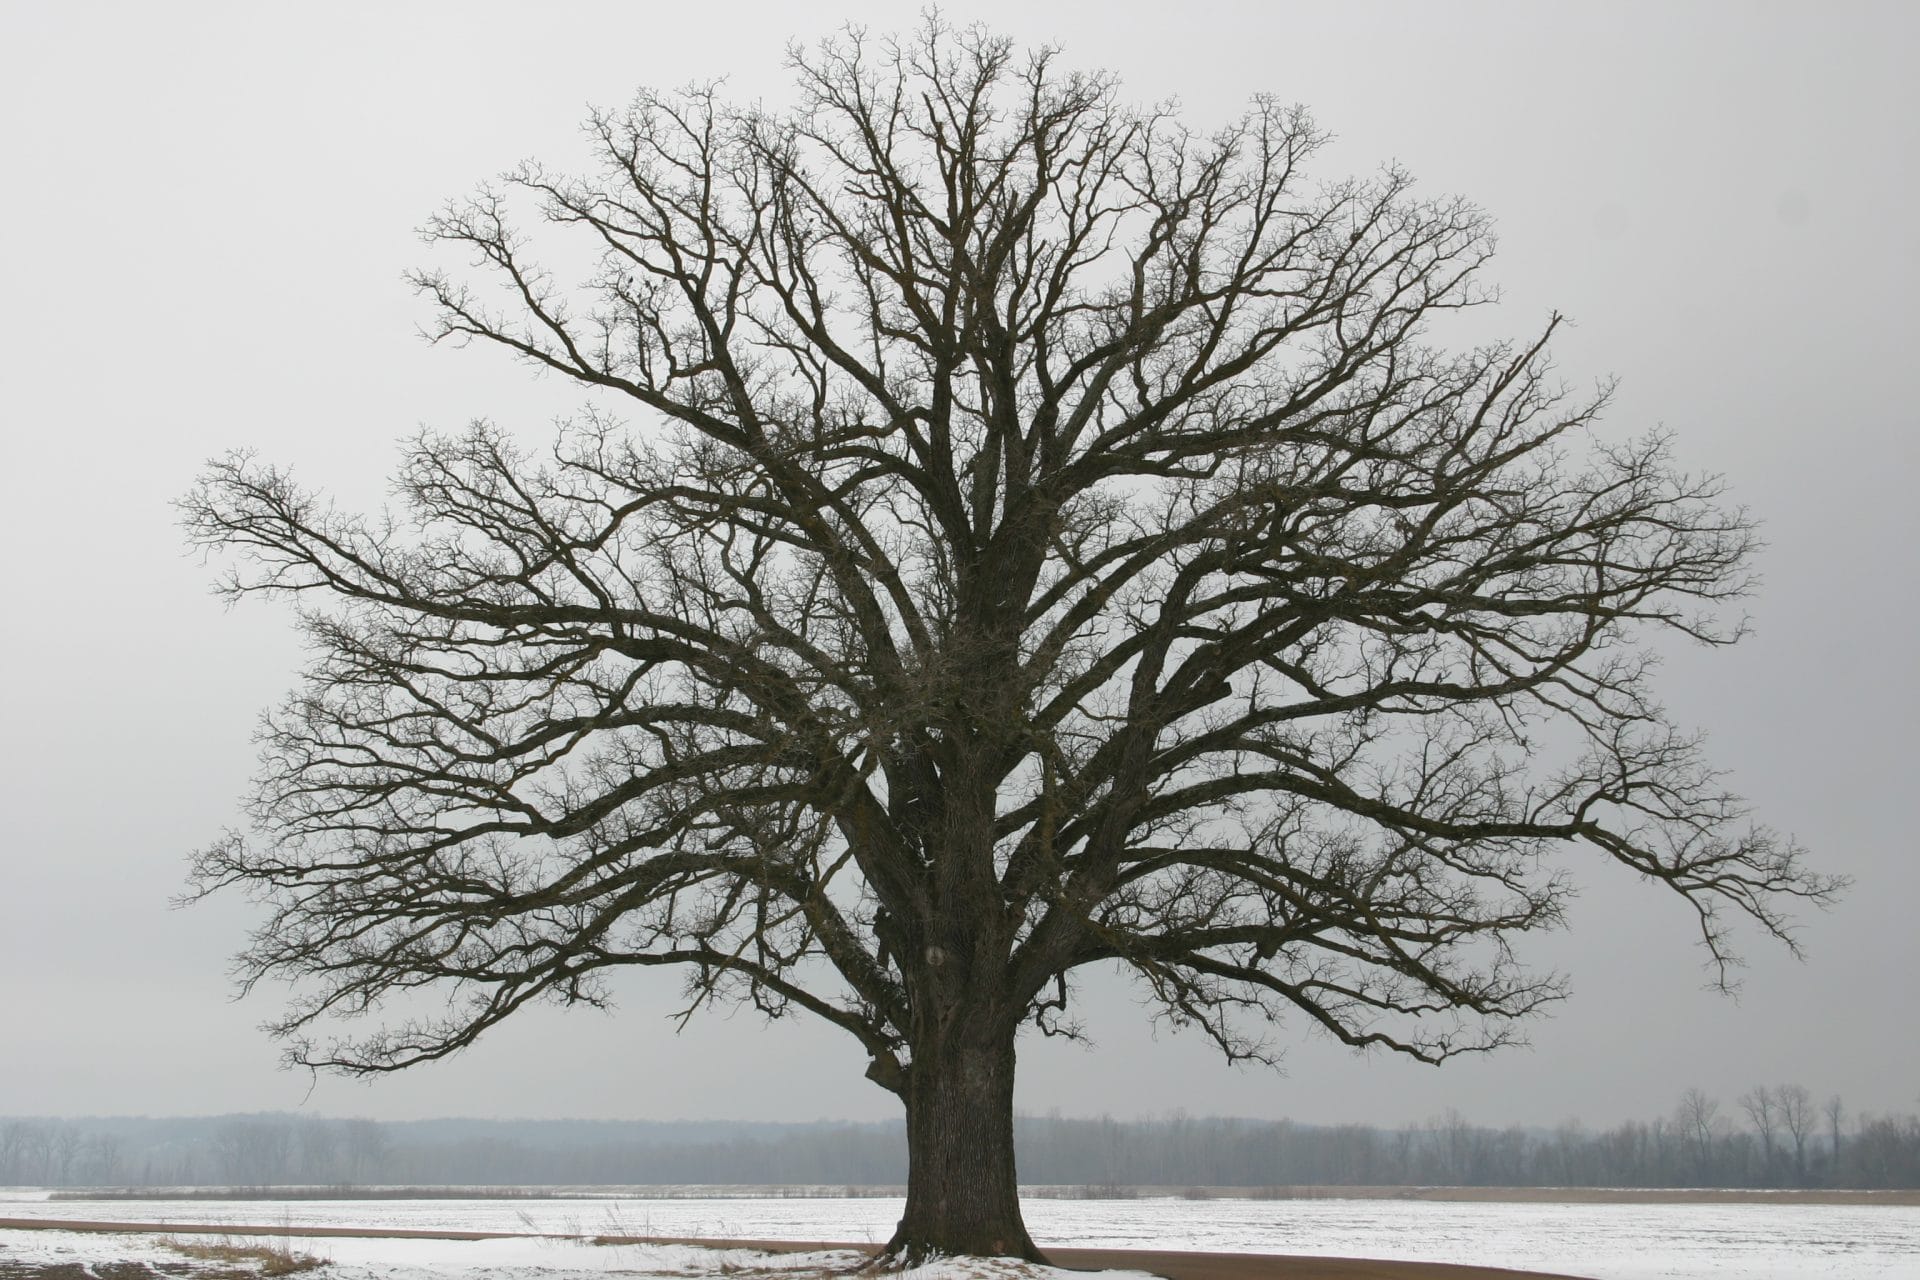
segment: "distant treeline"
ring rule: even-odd
[[[1595,1131],[1572,1123],[1551,1130],[1477,1127],[1456,1113],[1400,1129],[1175,1116],[1134,1121],[1028,1116],[1017,1121],[1020,1173],[1026,1184],[1088,1188],[1418,1185],[1501,1186],[1920,1188],[1920,1116],[1852,1116],[1836,1098],[1816,1107],[1803,1088],[1753,1090],[1730,1107],[1690,1089],[1671,1115]],[[399,1122],[262,1114],[203,1118],[0,1119],[0,1185],[98,1187],[686,1184],[848,1186],[897,1185],[906,1179],[905,1143],[901,1124],[450,1120]]]

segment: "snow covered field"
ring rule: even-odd
[[[1463,1263],[1558,1272],[1606,1280],[1915,1280],[1920,1277],[1920,1207],[1781,1204],[1518,1204],[1367,1200],[1190,1200],[1167,1198],[1105,1201],[1031,1200],[1024,1205],[1029,1228],[1040,1245],[1282,1253]],[[452,1200],[410,1201],[48,1201],[44,1192],[0,1192],[0,1217],[52,1220],[429,1229],[879,1242],[887,1239],[902,1207],[898,1199]],[[315,1276],[359,1280],[375,1265],[388,1280],[423,1280],[480,1272],[500,1280],[536,1271],[554,1280],[564,1273],[608,1269],[685,1275],[685,1259],[538,1241],[449,1242],[327,1239],[307,1245],[337,1264]],[[23,1249],[42,1251],[57,1242],[92,1253],[108,1244],[69,1234],[0,1231],[0,1262],[26,1260]]]
[[[632,1280],[635,1276],[740,1280],[813,1280],[822,1273],[850,1271],[866,1259],[860,1253],[830,1252],[771,1255],[743,1250],[712,1250],[680,1246],[595,1246],[580,1241],[540,1239],[459,1241],[329,1238],[302,1251],[324,1256],[324,1266],[294,1274],[319,1280]],[[40,1267],[80,1264],[91,1272],[102,1263],[136,1264],[167,1275],[232,1280],[232,1263],[181,1271],[182,1255],[155,1237],[90,1233],[0,1230],[0,1275],[11,1266]],[[1091,1280],[1083,1274],[1001,1260],[958,1260],[934,1264],[910,1273],[912,1280]],[[1143,1272],[1100,1272],[1100,1280],[1155,1280]]]

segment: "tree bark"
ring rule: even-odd
[[[909,1150],[909,1177],[905,1212],[881,1259],[886,1266],[913,1266],[940,1255],[1004,1256],[1045,1262],[1024,1227],[1018,1196],[1013,1127],[1014,1044],[1012,1028],[976,1035],[954,1033],[929,1050],[918,1049],[908,1070],[905,1093]]]

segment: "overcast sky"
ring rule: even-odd
[[[895,1100],[860,1078],[862,1056],[836,1032],[736,1015],[671,1033],[672,978],[636,977],[615,1014],[533,1012],[461,1059],[369,1085],[283,1073],[257,1024],[276,1008],[271,991],[233,1004],[224,969],[252,914],[241,900],[171,911],[189,851],[236,820],[256,714],[288,688],[299,656],[286,613],[265,603],[224,611],[168,508],[210,455],[249,445],[358,505],[380,502],[400,435],[486,415],[538,438],[569,402],[495,355],[431,349],[414,335],[426,312],[399,279],[427,253],[411,232],[440,202],[524,157],[572,160],[586,106],[621,103],[635,88],[723,76],[737,98],[783,95],[782,47],[852,18],[884,31],[913,23],[910,7],[876,4],[47,4],[1,3],[0,408],[0,1114],[193,1113],[298,1107],[321,1114],[781,1118],[890,1116]],[[1324,1120],[1417,1121],[1451,1106],[1484,1123],[1608,1122],[1666,1111],[1689,1085],[1731,1098],[1757,1083],[1798,1081],[1861,1112],[1920,1107],[1920,859],[1915,856],[1920,415],[1918,410],[1920,4],[1237,4],[1192,6],[1024,1],[947,8],[1119,75],[1137,100],[1177,96],[1194,124],[1225,120],[1258,90],[1306,103],[1341,140],[1318,170],[1329,177],[1398,159],[1431,191],[1467,194],[1498,220],[1502,330],[1526,335],[1556,308],[1577,322],[1557,350],[1568,380],[1622,379],[1608,428],[1626,436],[1666,423],[1687,467],[1720,471],[1766,524],[1755,637],[1732,651],[1673,650],[1664,671],[1665,696],[1762,813],[1858,884],[1839,907],[1804,919],[1805,964],[1754,938],[1740,1000],[1709,994],[1684,905],[1589,859],[1568,933],[1529,941],[1528,956],[1571,973],[1575,994],[1523,1049],[1439,1069],[1353,1054],[1292,1028],[1286,1075],[1221,1067],[1197,1038],[1153,1034],[1123,983],[1093,986],[1090,1050],[1024,1041],[1020,1105],[1070,1114],[1192,1112]]]

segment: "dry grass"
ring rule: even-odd
[[[168,1236],[157,1241],[163,1246],[186,1257],[201,1261],[225,1264],[214,1275],[220,1277],[282,1277],[313,1270],[326,1265],[329,1259],[297,1251],[284,1241],[250,1240],[228,1237],[211,1240],[190,1239]]]

